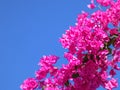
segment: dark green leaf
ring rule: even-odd
[[[72,78],[76,78],[79,77],[79,73],[74,73],[73,75],[72,73]]]
[[[83,59],[83,63],[86,63],[89,59],[88,60],[88,55],[86,54]]]
[[[65,84],[65,86],[67,86],[68,88],[69,84],[69,81],[67,80]]]

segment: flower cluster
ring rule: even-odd
[[[37,88],[38,84],[34,78],[29,78],[27,79],[26,79],[20,87],[22,90],[32,90],[36,88]]]
[[[36,71],[35,75],[35,79],[31,78],[26,79],[21,86],[21,90],[33,90],[37,89],[50,90],[95,90],[101,86],[108,90],[112,90],[112,89],[117,87],[118,86],[118,82],[116,78],[114,76],[116,75],[116,71],[120,69],[119,65],[118,64],[120,61],[120,56],[119,58],[120,52],[120,30],[119,26],[120,20],[120,0],[96,0],[96,3],[100,4],[103,7],[107,7],[107,9],[105,10],[99,10],[91,14],[86,13],[88,12],[82,12],[79,16],[78,14],[77,22],[75,26],[68,28],[70,29],[65,32],[60,39],[61,45],[62,43],[63,48],[68,49],[68,50],[69,51],[64,53],[64,58],[68,59],[68,64],[63,64],[61,68],[59,69],[53,65],[58,61],[56,60],[60,59],[58,57],[54,55],[44,56],[41,58],[39,63],[40,67],[38,71]],[[89,8],[92,9],[96,8],[95,1],[91,0],[91,4],[88,5]]]

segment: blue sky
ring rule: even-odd
[[[61,57],[58,64],[59,66],[61,63],[65,63],[65,60],[63,58],[63,54],[65,50],[64,50],[59,42],[59,39],[62,35],[69,27],[74,25],[76,21],[77,16],[81,11],[82,10],[88,11],[89,10],[86,6],[89,0],[0,0],[0,59],[1,63],[0,68],[0,90],[20,90],[19,86],[23,81],[25,79],[29,77],[34,77],[34,72],[39,68],[37,65],[39,61],[40,57],[44,55],[55,54]],[[100,89],[98,90],[102,90],[104,89]]]

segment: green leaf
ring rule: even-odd
[[[70,83],[69,83],[68,79],[65,84],[65,86],[67,86],[68,87]]]
[[[79,77],[79,73],[74,73],[73,75],[72,73],[72,78],[76,78]]]
[[[83,63],[86,63],[89,59],[88,60],[88,55],[86,54],[83,59]]]

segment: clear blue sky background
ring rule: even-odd
[[[86,6],[89,0],[0,0],[0,90],[20,90],[19,86],[23,81],[25,79],[29,77],[34,77],[34,72],[39,68],[37,65],[39,61],[40,57],[44,55],[55,54],[61,57],[59,61],[58,65],[61,65],[61,63],[66,63],[66,62],[63,57],[64,50],[58,40],[62,35],[65,31],[67,29],[76,22],[77,15],[81,12],[81,10],[89,11],[89,10]],[[100,88],[99,90],[105,90]],[[120,89],[114,89],[116,90],[120,90]]]

